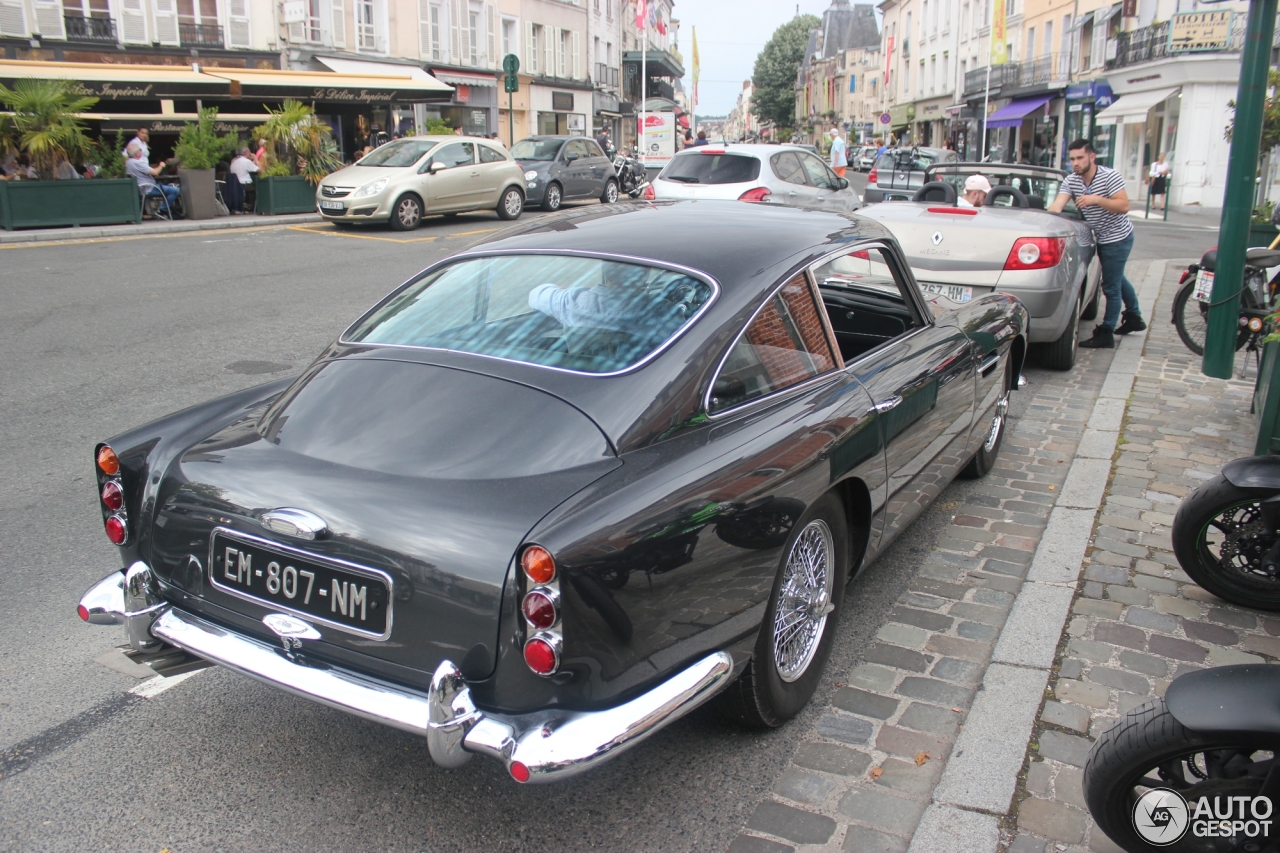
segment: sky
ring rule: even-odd
[[[701,64],[697,115],[725,116],[733,109],[744,80],[750,79],[756,58],[776,29],[796,16],[797,0],[675,0],[672,17],[680,21],[679,46],[686,67],[685,90],[692,93],[692,34],[696,26]],[[799,0],[799,11],[820,17],[830,4],[830,0]]]

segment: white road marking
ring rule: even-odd
[[[128,691],[129,693],[143,698],[150,699],[174,687],[192,677],[213,668],[207,667],[187,672],[172,677],[156,676],[148,680]]]

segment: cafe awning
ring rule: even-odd
[[[991,114],[986,123],[987,128],[1000,128],[1019,127],[1022,123],[1026,116],[1041,108],[1052,99],[1054,95],[1046,95],[1027,99],[1015,100]]]
[[[393,102],[434,102],[451,100],[453,88],[437,80],[417,80],[407,76],[358,75],[305,71],[287,71],[247,69],[205,68],[203,74],[224,79],[231,83],[231,96],[252,99],[296,98],[302,100],[328,103],[383,104]]]
[[[418,65],[408,65],[386,62],[379,62],[332,57],[316,56],[315,60],[338,74],[350,75],[408,77],[414,80],[430,82],[436,80]]]
[[[1095,115],[1095,124],[1131,124],[1145,122],[1150,109],[1179,91],[1179,87],[1152,90],[1124,95]]]
[[[216,97],[229,95],[229,84],[226,80],[208,76],[192,69],[190,65],[174,66],[48,62],[13,60],[0,60],[0,83],[12,88],[17,80],[25,78],[66,80],[75,81],[74,94],[96,97],[102,101]]]
[[[497,78],[492,74],[487,75],[443,70],[439,69],[432,69],[436,79],[452,85],[457,85],[491,87],[497,87]]]

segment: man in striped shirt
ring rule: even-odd
[[[1082,347],[1111,348],[1115,345],[1114,334],[1125,334],[1146,329],[1134,287],[1125,275],[1125,267],[1134,243],[1134,228],[1127,214],[1130,206],[1123,178],[1117,171],[1097,164],[1095,151],[1086,139],[1077,139],[1067,146],[1073,173],[1062,182],[1058,195],[1048,209],[1060,213],[1072,199],[1093,231],[1102,271],[1102,290],[1106,297],[1106,308],[1102,324],[1096,327],[1091,338],[1080,343]]]

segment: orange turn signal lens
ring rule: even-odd
[[[97,456],[97,464],[101,472],[108,476],[113,476],[119,473],[120,469],[119,461],[114,451],[108,446],[104,445],[99,450]]]
[[[546,584],[553,580],[556,574],[555,562],[550,553],[545,549],[536,544],[525,549],[521,558],[522,567],[528,578],[536,584]]]

